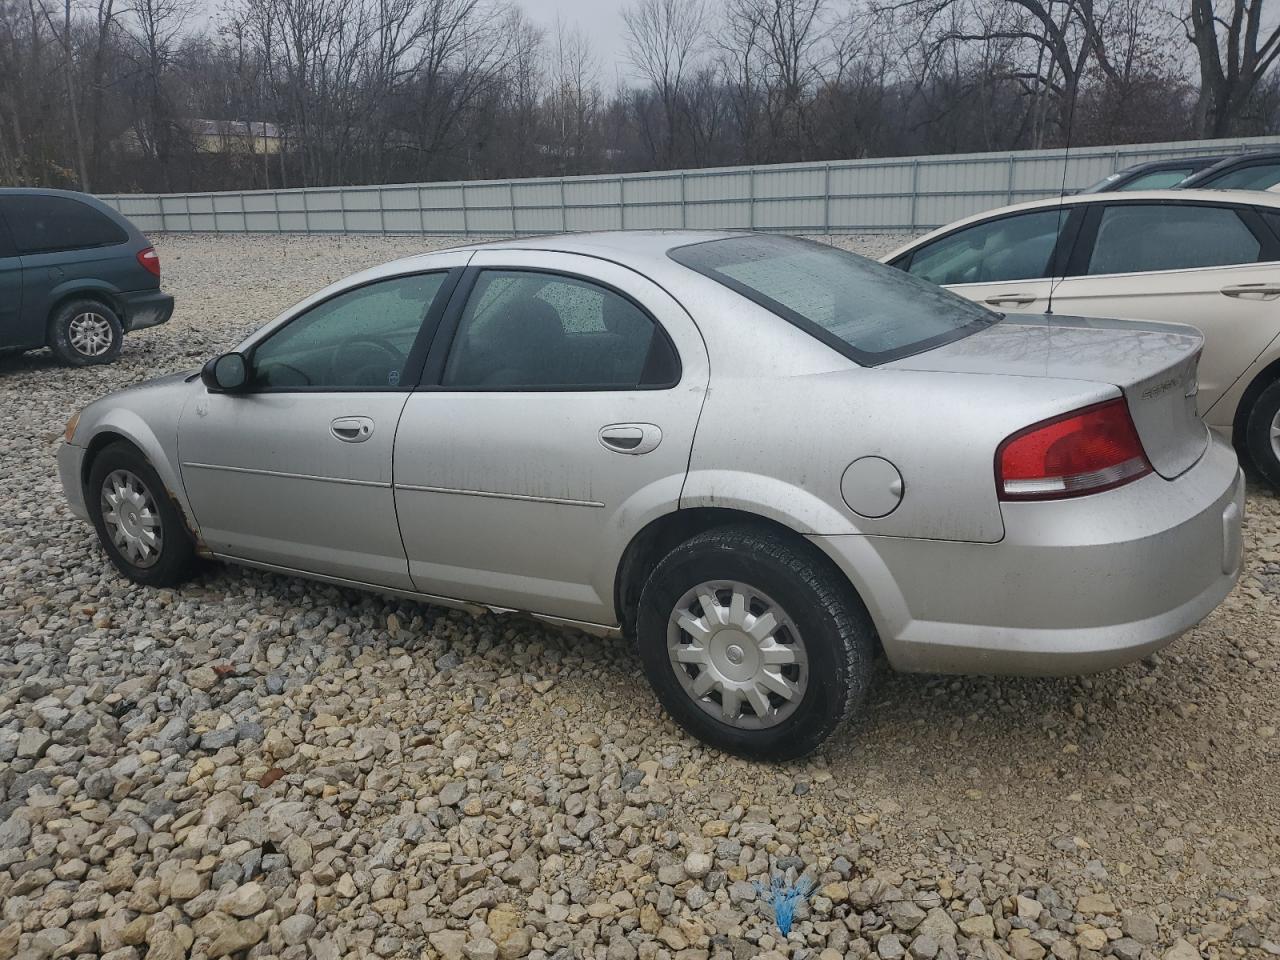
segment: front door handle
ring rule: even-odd
[[[1280,284],[1261,282],[1260,283],[1242,284],[1225,286],[1219,291],[1226,296],[1240,299],[1259,300],[1271,300],[1280,297]]]
[[[357,443],[366,441],[371,437],[374,431],[374,422],[371,418],[362,416],[339,417],[332,421],[330,429],[333,436],[339,440],[350,443]]]
[[[1016,305],[1020,306],[1032,303],[1038,298],[1034,295],[1025,293],[1012,293],[994,294],[986,298],[984,302],[989,305],[995,306],[1008,305]]]
[[[640,455],[650,452],[658,446],[662,437],[661,430],[656,425],[647,423],[619,423],[603,426],[599,432],[600,443],[607,449],[614,452],[632,455]]]

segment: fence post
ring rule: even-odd
[[[625,203],[625,195],[624,180],[622,176],[618,176],[617,180],[618,190],[618,204],[620,221],[619,224],[619,229],[626,230]]]
[[[918,224],[918,212],[917,207],[919,195],[919,169],[920,163],[919,158],[914,158],[912,165],[912,172],[910,206],[910,228],[913,233],[917,230]]]
[[[303,202],[304,222],[304,232],[308,235],[312,233],[310,217],[309,200],[309,195],[304,188],[301,194]]]
[[[830,217],[831,197],[831,164],[829,160],[825,165],[824,176],[824,213],[823,217],[824,229],[825,234],[830,235],[831,231]]]
[[[680,173],[680,221],[682,230],[687,228],[687,208],[686,185],[686,173],[683,169]]]
[[[468,211],[466,185],[466,181],[461,181],[460,184],[462,205],[463,225],[463,235],[469,237],[470,235],[470,229]]]
[[[567,217],[567,209],[565,185],[565,178],[561,177],[559,181],[560,210],[561,214],[561,232],[568,232]]]
[[[273,204],[275,215],[276,230],[277,234],[282,233],[282,220],[280,206],[280,196],[279,191],[272,191]]]
[[[510,209],[511,229],[513,235],[518,235],[516,219],[516,208],[514,194],[514,180],[508,179],[507,183],[508,187],[508,196]]]
[[[190,201],[190,193],[184,196],[188,232],[189,231],[194,232],[193,228]]]
[[[384,190],[380,185],[377,190],[380,226],[380,234],[385,236],[387,232],[386,227],[385,213]]]
[[[1010,153],[1007,166],[1007,198],[1006,205],[1011,205],[1014,200],[1014,185],[1015,181],[1014,172],[1014,166],[1015,160],[1014,155]],[[1064,171],[1066,159],[1064,154]]]
[[[425,235],[426,231],[425,213],[422,196],[422,187],[419,185],[415,187],[415,195],[417,203],[420,234]]]
[[[756,169],[753,165],[749,170],[749,229],[755,230],[755,181]]]

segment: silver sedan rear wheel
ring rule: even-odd
[[[149,568],[158,561],[163,547],[163,527],[158,507],[152,493],[137,475],[126,469],[116,469],[106,477],[101,488],[101,511],[103,523],[114,545],[129,562],[140,568]]]
[[[682,689],[701,710],[723,723],[745,730],[763,730],[785,721],[802,702],[809,682],[808,657],[804,641],[794,621],[780,605],[759,589],[737,581],[707,581],[685,592],[670,614],[667,638],[668,658]]]

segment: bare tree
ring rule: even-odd
[[[626,27],[628,55],[637,72],[648,84],[661,110],[660,134],[648,137],[653,146],[654,162],[663,167],[677,162],[679,127],[685,108],[686,87],[697,68],[697,59],[705,44],[706,9],[703,0],[639,0],[622,11]],[[649,111],[641,110],[639,116],[642,123],[647,122]]]
[[[1264,27],[1264,0],[1188,0],[1189,10],[1184,20],[1188,36],[1198,54],[1200,87],[1196,110],[1199,129],[1204,136],[1223,137],[1240,120],[1260,82],[1272,67],[1280,53],[1280,26]]]
[[[550,143],[557,174],[574,174],[587,172],[592,151],[592,134],[601,106],[601,94],[599,88],[599,64],[585,35],[577,28],[567,28],[557,20],[550,70],[552,89],[546,100],[546,110]]]

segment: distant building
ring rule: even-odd
[[[262,121],[245,121],[192,119],[185,122],[192,134],[197,150],[204,153],[229,154],[278,154],[281,148],[281,138],[279,128],[275,124]]]

